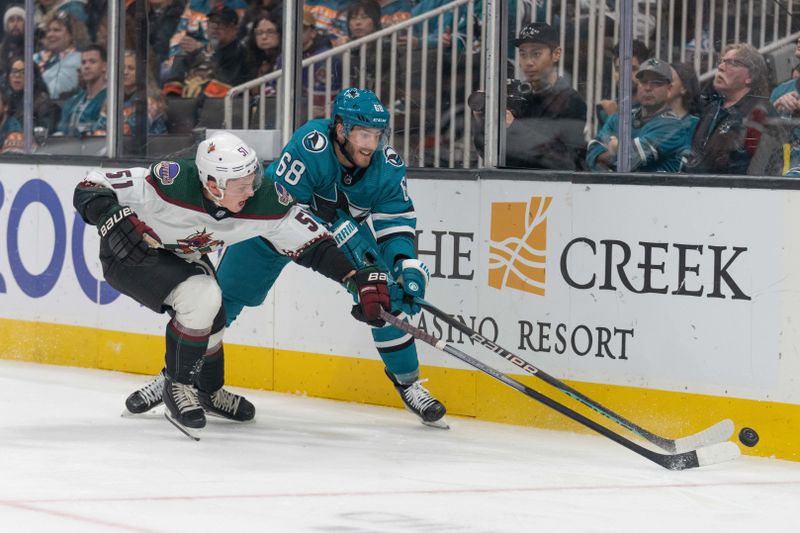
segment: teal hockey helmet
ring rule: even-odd
[[[389,124],[390,114],[385,108],[375,93],[367,89],[361,89],[352,87],[344,89],[338,93],[333,103],[333,120],[340,120],[343,124],[346,136],[348,137],[353,126],[359,126],[367,128],[374,128],[382,130],[385,138],[389,136]]]

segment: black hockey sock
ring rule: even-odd
[[[197,388],[202,391],[212,393],[220,389],[224,384],[224,347],[220,344],[218,349],[215,353],[205,355],[203,359],[203,366],[197,378]]]
[[[166,327],[166,350],[165,359],[167,376],[180,383],[191,384],[203,365],[203,356],[207,348],[210,329],[198,330],[187,328],[173,318]]]

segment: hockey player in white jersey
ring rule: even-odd
[[[365,321],[378,320],[380,308],[391,309],[386,273],[375,267],[357,269],[336,246],[330,233],[268,178],[264,178],[255,151],[231,133],[219,133],[199,144],[195,160],[162,161],[145,168],[134,168],[113,172],[94,170],[75,189],[74,206],[85,222],[96,225],[101,237],[100,258],[107,283],[157,313],[168,312],[172,317],[166,328],[166,348],[162,398],[166,406],[166,417],[187,434],[206,425],[205,412],[242,422],[254,418],[255,407],[244,398],[222,388],[224,381],[224,355],[222,339],[226,321],[221,294],[208,254],[225,246],[256,237],[264,238],[278,253],[345,285],[359,295],[359,308]]]

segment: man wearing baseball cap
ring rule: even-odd
[[[678,172],[681,168],[681,158],[689,148],[691,143],[691,133],[685,124],[671,110],[668,99],[673,79],[672,70],[669,63],[652,57],[641,64],[637,73],[639,106],[632,113],[632,128],[633,144],[630,155],[632,171],[649,172]],[[614,169],[617,162],[619,115],[615,114],[610,117],[598,134],[588,145],[587,164],[591,170]]]
[[[506,129],[506,166],[545,169],[576,170],[581,169],[585,147],[585,139],[583,135],[587,113],[586,103],[566,79],[558,75],[558,63],[562,54],[559,31],[544,22],[533,22],[525,25],[511,44],[518,49],[518,66],[524,76],[523,80],[508,80],[506,88],[507,111],[505,117]],[[484,145],[484,129],[481,93],[470,97],[470,105],[476,120],[474,139],[476,147],[482,152]]]

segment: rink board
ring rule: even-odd
[[[508,349],[650,429],[675,436],[698,430],[724,417],[758,430],[762,442],[745,452],[800,460],[797,424],[800,419],[800,334],[792,313],[800,307],[800,254],[794,240],[800,192],[576,184],[563,182],[412,180],[408,187],[417,207],[420,256],[434,273],[428,299]],[[71,207],[73,186],[89,170],[83,167],[4,165],[0,168],[0,234],[5,236],[0,262],[0,357],[146,373],[161,368],[164,320],[116,293],[101,281],[96,232],[81,222]],[[263,307],[246,311],[227,334],[227,382],[236,385],[396,406],[400,401],[384,379],[368,330],[348,318],[349,296],[328,280],[290,264]],[[443,354],[421,345],[421,359],[430,389],[444,400],[450,413],[518,424],[574,429],[575,425]],[[516,368],[425,314],[413,322],[498,369],[517,375]],[[575,404],[532,377],[522,380],[575,408]]]

